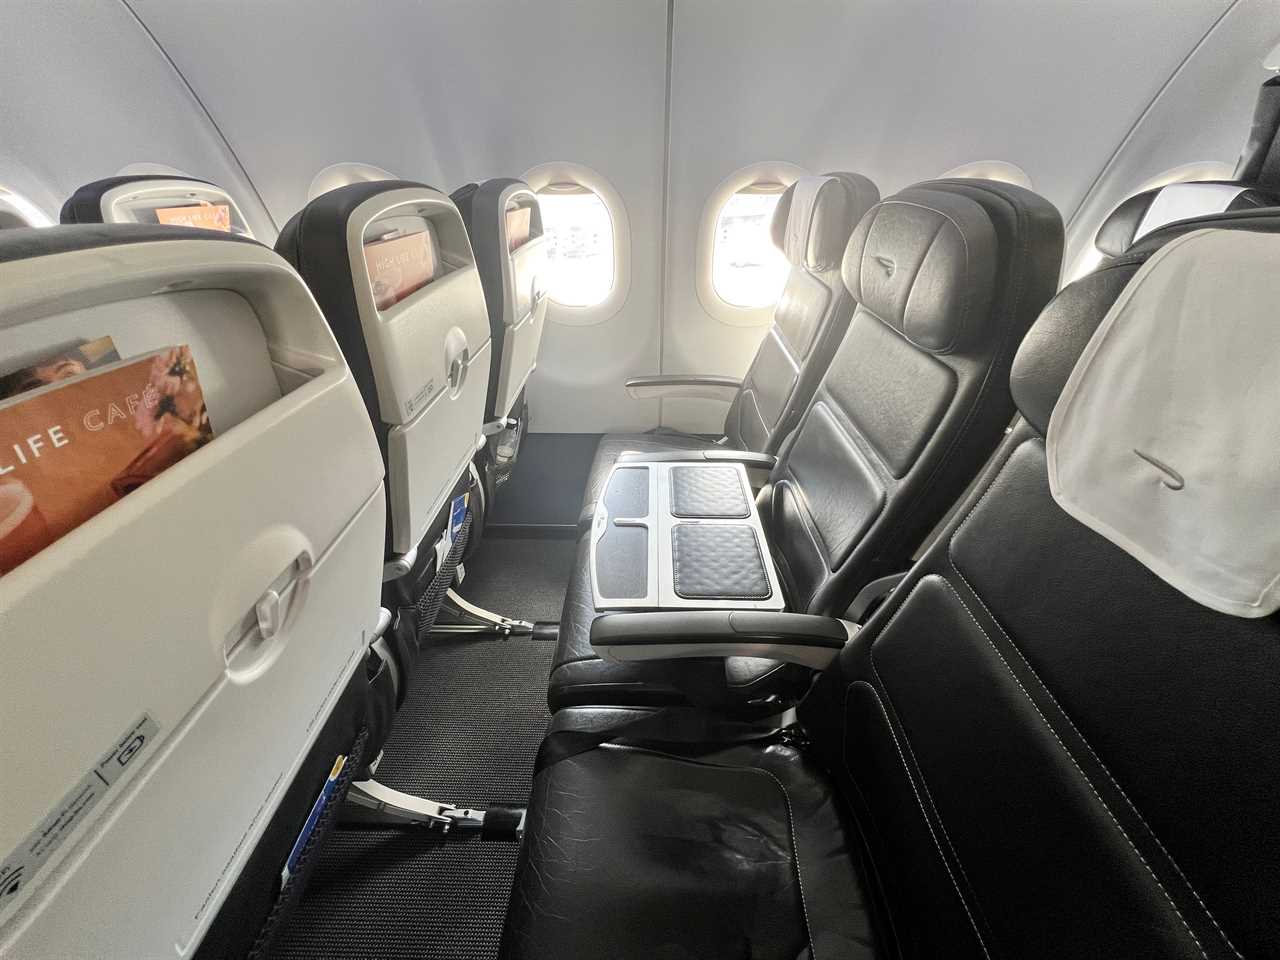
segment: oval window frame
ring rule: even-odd
[[[1011,184],[1030,190],[1034,190],[1034,183],[1027,171],[1020,166],[1009,161],[999,160],[978,160],[961,164],[940,175],[937,179],[967,178],[976,179],[987,179]]]
[[[395,175],[384,169],[375,165],[356,161],[346,161],[331,164],[318,171],[309,184],[306,197],[308,203],[327,192],[355,183],[364,182],[373,182],[398,179]]]
[[[58,220],[49,216],[42,208],[15,189],[0,185],[0,229],[20,229],[26,227],[44,228],[54,226]]]
[[[573,306],[560,303],[548,293],[548,319],[555,323],[568,326],[590,326],[606,322],[622,310],[630,293],[631,271],[630,225],[625,205],[620,194],[602,174],[582,164],[568,161],[553,161],[538,165],[526,171],[521,178],[535,194],[555,184],[572,184],[593,193],[601,199],[611,220],[614,256],[612,285],[608,294],[601,302],[588,306]]]
[[[725,205],[732,196],[755,184],[780,184],[783,191],[801,177],[810,175],[806,168],[788,161],[759,161],[739,168],[719,182],[707,197],[700,215],[695,260],[695,286],[698,299],[704,311],[719,322],[736,327],[761,327],[772,322],[776,303],[758,307],[741,307],[724,300],[715,289],[713,273],[716,228]]]

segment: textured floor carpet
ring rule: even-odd
[[[558,621],[566,587],[576,551],[576,541],[564,539],[513,539],[484,539],[476,554],[466,565],[466,576],[459,592],[468,601],[514,619]]]
[[[438,837],[420,830],[343,830],[331,835],[304,897],[273,955],[288,960],[489,960],[496,956],[518,849],[516,843]],[[430,639],[405,703],[397,715],[377,776],[381,782],[400,790],[465,806],[496,802],[523,804],[529,793],[534,756],[549,717],[544,701],[553,644],[529,639],[496,640],[438,637]],[[509,616],[556,621],[575,547],[570,540],[487,540],[470,564],[461,592],[470,601]]]

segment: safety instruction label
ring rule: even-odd
[[[123,777],[128,767],[142,755],[159,733],[159,725],[146,712],[118,738],[100,759],[61,800],[35,829],[0,864],[0,922],[16,903],[20,892],[38,870]]]

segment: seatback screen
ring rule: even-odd
[[[364,244],[364,254],[375,305],[380,310],[385,310],[435,279],[439,262],[434,237],[431,230],[427,230],[369,241]]]
[[[513,252],[530,240],[530,223],[531,207],[517,207],[506,210],[505,214],[509,253]]]
[[[159,207],[154,210],[157,220],[160,224],[176,225],[227,232],[232,230],[229,204],[201,203],[201,204],[172,207]]]

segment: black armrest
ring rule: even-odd
[[[741,380],[725,376],[690,374],[671,374],[627,378],[624,384],[629,394],[638,399],[652,399],[665,397],[713,399],[731,403],[741,387]]]
[[[741,463],[749,470],[771,471],[778,461],[775,455],[717,447],[709,447],[702,450],[677,450],[656,452],[624,451],[617,457],[618,462],[690,462]]]
[[[794,613],[741,610],[698,610],[606,614],[594,620],[591,630],[592,647],[606,659],[624,661],[743,656],[767,658],[800,664],[813,669],[824,669],[857,629],[857,625],[829,617]]]

